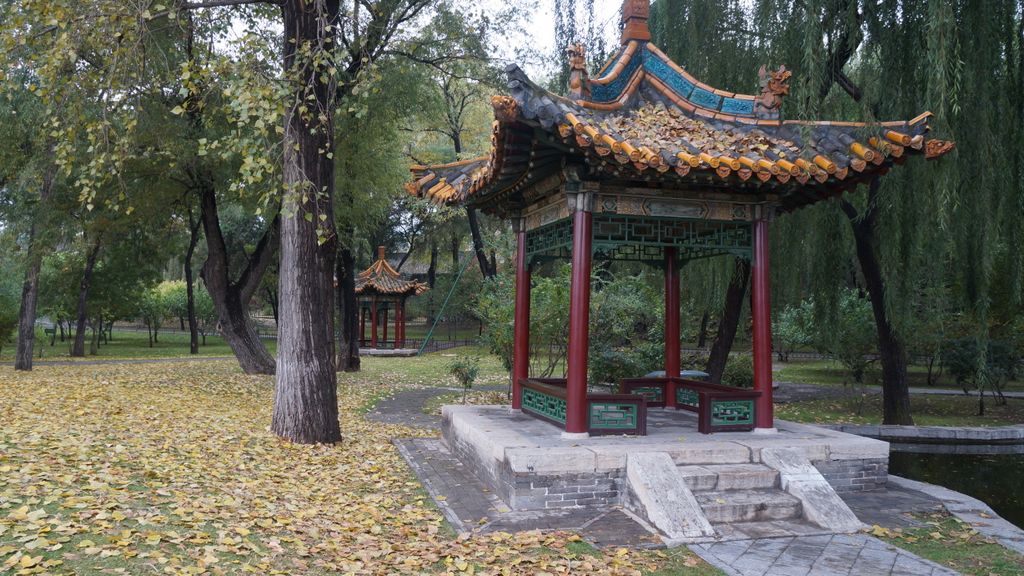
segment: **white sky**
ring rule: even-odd
[[[530,46],[543,55],[551,55],[555,47],[555,25],[554,12],[555,0],[537,0],[533,8],[528,10],[525,24],[521,30],[507,32],[507,49],[497,56],[512,61],[516,61],[514,50],[518,47]],[[617,46],[619,34],[619,12],[623,0],[594,0],[594,16],[609,48]],[[550,74],[554,71],[538,63],[518,62],[532,79],[537,80]],[[505,0],[485,0],[484,5],[502,6],[506,5]],[[583,20],[584,14],[578,14],[580,28],[584,25]]]

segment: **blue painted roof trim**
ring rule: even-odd
[[[638,67],[642,66],[645,72],[650,74],[680,97],[699,107],[737,116],[754,116],[754,100],[720,96],[706,89],[695,86],[692,82],[656,54],[650,51],[645,44],[643,48],[634,52],[629,61],[615,79],[605,84],[591,83],[591,101],[598,103],[606,103],[618,100],[628,86]],[[618,56],[607,68],[612,69],[624,58],[624,53],[620,52]]]

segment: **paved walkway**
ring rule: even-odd
[[[867,535],[853,535],[811,536],[748,540],[689,546],[693,551],[731,576],[952,576],[958,573]]]
[[[418,428],[439,430],[441,420],[440,415],[423,413],[423,408],[430,399],[438,396],[460,392],[462,388],[446,387],[431,387],[402,391],[377,403],[366,415],[369,419],[384,423],[405,425]],[[475,386],[472,391],[506,390],[506,385],[490,385],[488,386]]]

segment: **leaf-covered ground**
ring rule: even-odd
[[[442,384],[444,357],[405,360],[368,360],[363,374],[343,377],[340,389],[344,442],[335,446],[298,446],[279,441],[269,431],[273,380],[242,375],[233,362],[41,367],[26,375],[0,366],[0,573],[53,574],[405,574],[438,573],[514,574],[714,574],[687,551],[643,552],[621,549],[594,551],[569,534],[516,533],[455,538],[389,441],[391,437],[425,432],[363,420],[363,408],[373,400],[403,387]]]

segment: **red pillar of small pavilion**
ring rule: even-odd
[[[577,194],[575,198],[575,211],[573,215],[573,237],[569,329],[567,362],[566,435],[579,435],[586,434],[588,430],[587,413],[587,380],[589,337],[589,313],[591,280],[592,244],[592,216],[589,204],[590,194]]]
[[[770,309],[770,274],[768,221],[762,217],[753,223],[754,260],[752,272],[753,365],[754,379],[754,389],[762,393],[757,401],[755,426],[759,429],[774,429],[773,411],[771,322]]]
[[[404,347],[405,307],[405,303],[404,298],[401,298],[396,307],[396,324],[395,328],[396,336],[395,349]]]
[[[512,385],[512,409],[521,410],[522,400],[521,380],[529,377],[529,358],[530,352],[529,335],[531,276],[526,253],[526,230],[524,221],[520,218],[516,223],[517,250],[516,259],[514,326]]]
[[[665,322],[664,326],[665,334],[665,370],[667,378],[678,378],[680,374],[680,280],[677,259],[677,251],[675,247],[665,248]],[[666,390],[665,406],[669,408],[676,408],[676,387],[675,382],[670,380]]]
[[[386,300],[385,302],[383,312],[383,323],[382,321],[383,333],[382,346],[385,347],[387,346],[388,338],[388,320],[389,312]]]
[[[365,306],[361,304],[360,307],[360,346],[365,348],[366,342],[366,310]]]
[[[377,299],[374,295],[371,305],[371,348],[378,348],[378,322]]]

